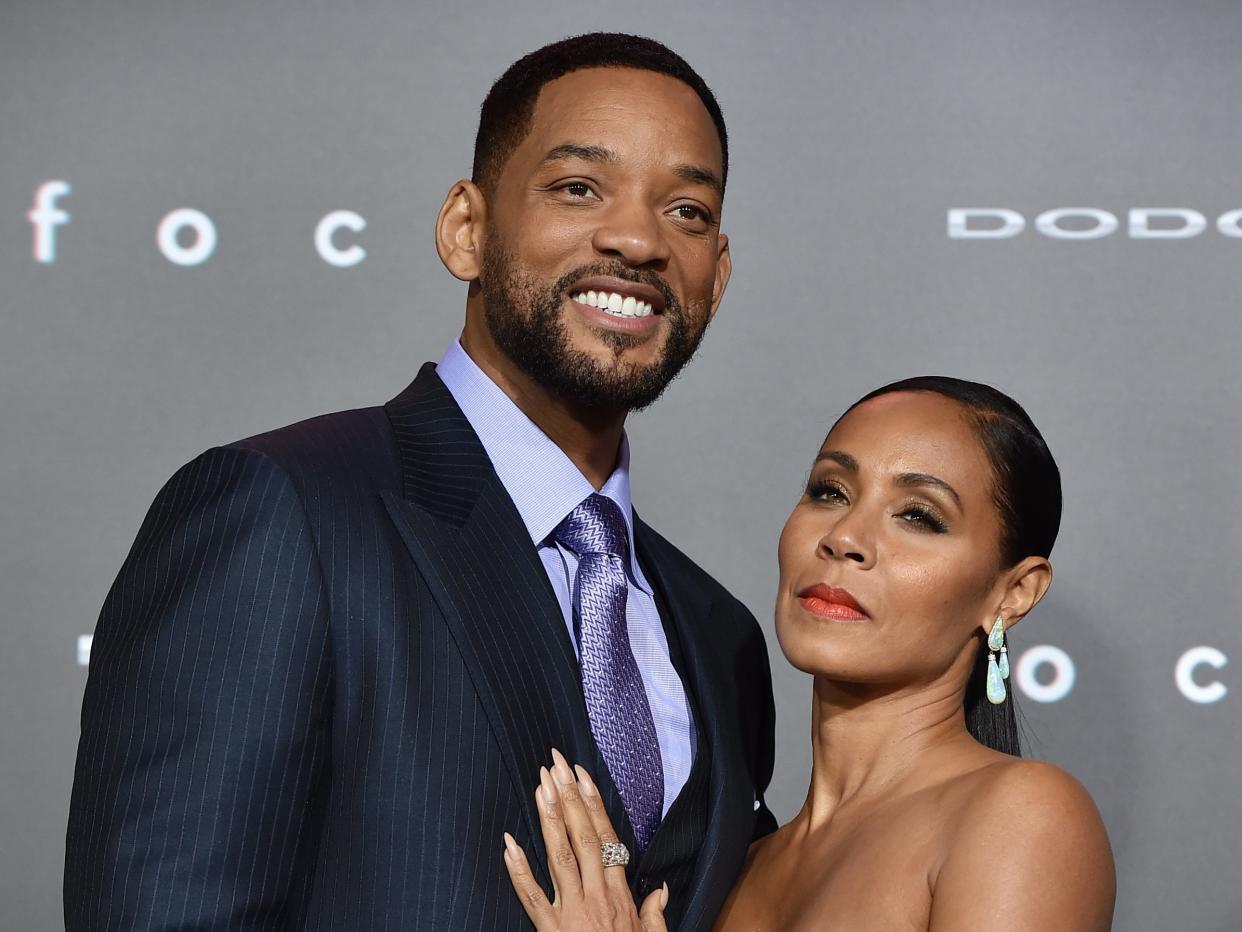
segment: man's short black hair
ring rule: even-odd
[[[491,88],[482,105],[475,145],[472,178],[484,191],[493,188],[507,159],[529,131],[537,96],[547,83],[574,71],[597,67],[624,67],[666,74],[684,83],[695,91],[707,110],[718,132],[722,155],[722,190],[728,169],[727,134],[723,114],[710,88],[684,59],[662,44],[649,38],[621,33],[590,33],[564,39],[531,52],[510,66]]]

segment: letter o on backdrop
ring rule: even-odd
[[[1199,666],[1206,665],[1219,670],[1227,664],[1227,656],[1217,649],[1209,646],[1197,646],[1184,652],[1176,663],[1174,673],[1175,682],[1180,692],[1190,701],[1201,704],[1209,704],[1217,702],[1227,694],[1227,686],[1216,680],[1202,686],[1194,680],[1194,672]]]
[[[1067,207],[1050,210],[1040,214],[1036,219],[1035,225],[1039,232],[1046,236],[1056,239],[1075,240],[1085,240],[1105,237],[1115,232],[1119,224],[1117,217],[1111,213],[1100,209],[1081,207]],[[1059,225],[1062,220],[1070,217],[1084,217],[1095,221],[1095,226],[1080,230],[1066,230]]]
[[[1061,648],[1051,645],[1037,645],[1025,650],[1016,663],[1014,674],[1016,682],[1026,696],[1039,703],[1052,703],[1064,699],[1072,690],[1076,677],[1076,669],[1072,658]],[[1045,684],[1039,682],[1036,676],[1037,669],[1048,664],[1054,669],[1053,679]]]
[[[179,208],[164,216],[157,229],[157,244],[160,250],[169,261],[180,266],[195,266],[204,262],[213,254],[217,241],[216,229],[210,218],[200,211],[190,208]],[[195,243],[187,247],[180,245],[177,235],[185,228],[191,228],[195,234]]]

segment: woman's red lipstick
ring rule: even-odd
[[[862,607],[847,590],[829,586],[823,583],[817,583],[799,593],[798,599],[803,608],[816,615],[840,621],[858,621],[867,620],[868,616]]]

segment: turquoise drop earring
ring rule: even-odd
[[[991,704],[1002,704],[1008,696],[1004,681],[1008,678],[1010,672],[1005,637],[1003,617],[998,616],[987,638],[989,653],[986,686],[986,695]],[[999,663],[996,657],[999,650]]]

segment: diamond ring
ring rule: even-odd
[[[600,847],[603,867],[623,866],[628,865],[630,857],[627,847],[623,844],[618,842],[603,842]]]

